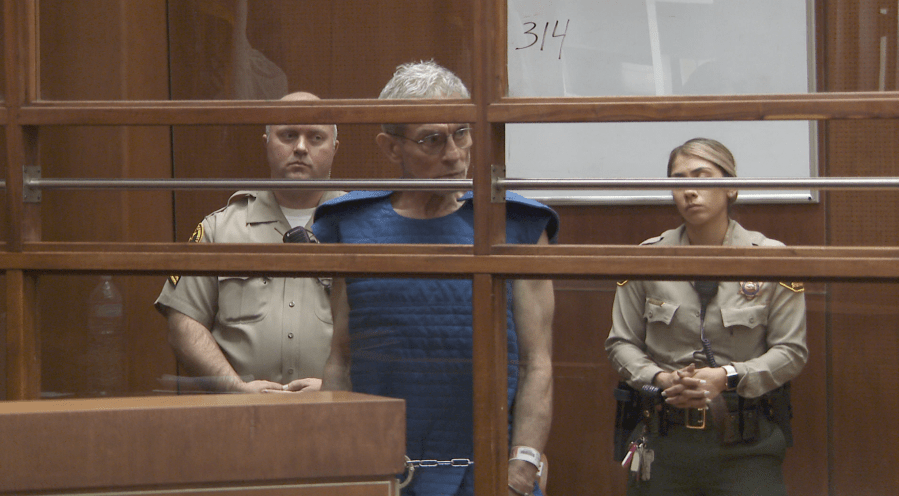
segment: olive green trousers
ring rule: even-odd
[[[650,468],[650,479],[646,481],[629,481],[628,496],[701,496],[786,496],[786,490],[783,480],[782,465],[787,447],[781,428],[766,419],[761,419],[759,441],[722,446],[717,432],[713,429],[696,430],[673,424],[664,436],[647,433],[647,447],[653,450],[654,459]],[[634,439],[643,431],[642,423],[635,432]]]

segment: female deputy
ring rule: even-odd
[[[655,495],[736,494],[777,495],[786,494],[781,470],[786,448],[790,443],[788,382],[799,374],[807,359],[805,305],[802,284],[758,281],[626,281],[618,285],[613,308],[613,323],[605,347],[613,366],[629,385],[644,392],[632,396],[643,404],[635,405],[641,416],[622,463],[631,470],[629,495]],[[673,197],[684,224],[642,244],[657,246],[703,245],[749,246],[784,246],[779,242],[745,229],[729,217],[728,208],[736,199],[738,191],[721,189],[700,190],[687,188],[673,191]],[[668,164],[668,177],[701,178],[734,177],[737,172],[733,155],[720,142],[697,137],[672,150]]]

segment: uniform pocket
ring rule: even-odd
[[[315,285],[313,289],[315,297],[313,303],[314,312],[317,318],[328,325],[333,325],[333,321],[330,303],[330,299],[329,295],[324,289],[324,285],[327,285],[330,289],[331,278],[321,278],[321,280],[313,280]]]
[[[268,306],[272,296],[271,293],[273,285],[268,278],[254,277],[240,277],[229,276],[225,277],[218,277],[219,291],[219,300],[218,319],[224,323],[244,323],[260,321],[266,315]]]
[[[644,310],[644,317],[648,323],[661,323],[669,326],[679,305],[674,304],[655,299],[651,297],[647,297]]]
[[[753,306],[741,308],[722,308],[721,312],[724,326],[729,328],[734,327],[754,328],[760,326],[767,326],[767,320],[768,314],[766,306]]]

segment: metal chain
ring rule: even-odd
[[[460,458],[448,460],[412,460],[406,457],[405,465],[407,474],[406,478],[399,483],[399,489],[406,487],[411,481],[417,468],[430,468],[443,466],[456,467],[466,467],[474,465],[474,461],[466,458]]]
[[[458,459],[446,460],[406,460],[406,467],[418,468],[420,467],[427,468],[443,466],[460,467],[474,466],[474,461],[466,458],[456,458]]]

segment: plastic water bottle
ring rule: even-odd
[[[88,388],[90,394],[106,396],[126,391],[126,352],[123,325],[124,319],[122,295],[112,280],[112,276],[104,275],[89,296],[88,321],[89,332],[86,361],[87,366]]]

